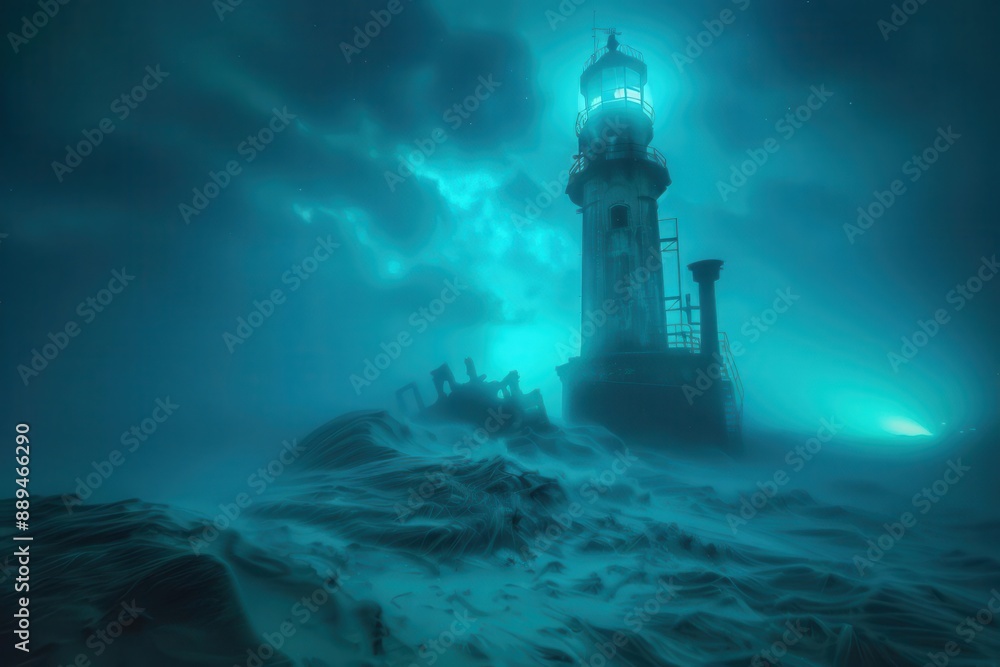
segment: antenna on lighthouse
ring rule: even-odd
[[[596,54],[597,48],[597,43],[596,20],[596,9],[593,10],[592,27],[593,47],[593,51],[592,53]]]
[[[598,33],[602,33],[609,36],[609,41],[608,43],[609,49],[617,48],[617,41],[616,36],[623,34],[613,27],[607,28],[601,28],[597,27],[596,16],[596,8],[593,12],[592,34],[593,32],[593,52],[595,56],[598,51]]]

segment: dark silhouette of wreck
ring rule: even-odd
[[[513,432],[525,427],[544,428],[550,425],[540,390],[536,389],[528,393],[521,391],[519,371],[511,370],[501,381],[492,381],[477,373],[474,361],[466,357],[465,363],[468,382],[458,383],[447,362],[430,372],[436,392],[436,400],[429,407],[425,404],[416,383],[412,382],[397,390],[396,397],[399,410],[403,413],[415,414],[418,418],[446,421],[454,421],[480,425],[492,432]]]

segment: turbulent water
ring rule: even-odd
[[[1000,531],[998,522],[944,521],[931,512],[883,553],[865,553],[866,540],[884,534],[886,517],[863,507],[822,503],[804,491],[781,491],[753,516],[734,495],[691,479],[712,479],[710,462],[695,476],[663,455],[631,448],[603,430],[584,428],[523,433],[480,443],[459,426],[406,425],[381,412],[347,414],[321,427],[287,454],[292,462],[270,483],[224,503],[215,518],[136,500],[65,507],[65,498],[34,499],[35,543],[31,573],[32,651],[26,665],[195,666],[526,665],[813,665],[855,667],[927,664],[990,667],[1000,664],[1000,633],[988,605],[1000,610],[1000,563],[993,552],[968,546]],[[4,609],[11,609],[11,580],[17,572],[8,566],[3,575]],[[12,619],[5,617],[3,635],[11,638]],[[742,498],[758,490],[751,481]]]

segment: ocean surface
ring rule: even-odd
[[[531,666],[914,666],[998,667],[1000,658],[1000,564],[996,547],[1000,521],[949,503],[948,492],[970,475],[956,459],[942,458],[935,498],[900,494],[874,470],[855,482],[811,489],[779,480],[819,472],[830,462],[794,455],[761,464],[770,474],[735,475],[744,463],[721,453],[697,459],[635,447],[596,427],[561,428],[480,439],[466,426],[404,423],[383,412],[358,412],[339,417],[285,448],[281,465],[204,511],[134,500],[97,504],[57,496],[33,499],[34,536],[30,579],[32,650],[25,665],[171,666]],[[4,609],[11,609],[16,564],[6,561],[2,577]],[[4,651],[10,650],[13,618],[3,618]],[[912,479],[914,492],[937,480]]]

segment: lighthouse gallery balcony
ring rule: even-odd
[[[608,111],[628,111],[641,109],[651,124],[655,121],[655,112],[651,104],[640,97],[636,97],[630,89],[623,88],[614,91],[612,98],[605,100],[600,97],[589,107],[579,112],[576,122],[576,135],[580,136],[585,126],[592,116]]]
[[[570,176],[575,175],[585,170],[592,164],[607,160],[624,159],[630,159],[636,161],[646,161],[654,163],[666,169],[666,157],[656,149],[652,147],[640,144],[611,144],[604,151],[590,155],[580,155],[570,170]]]

